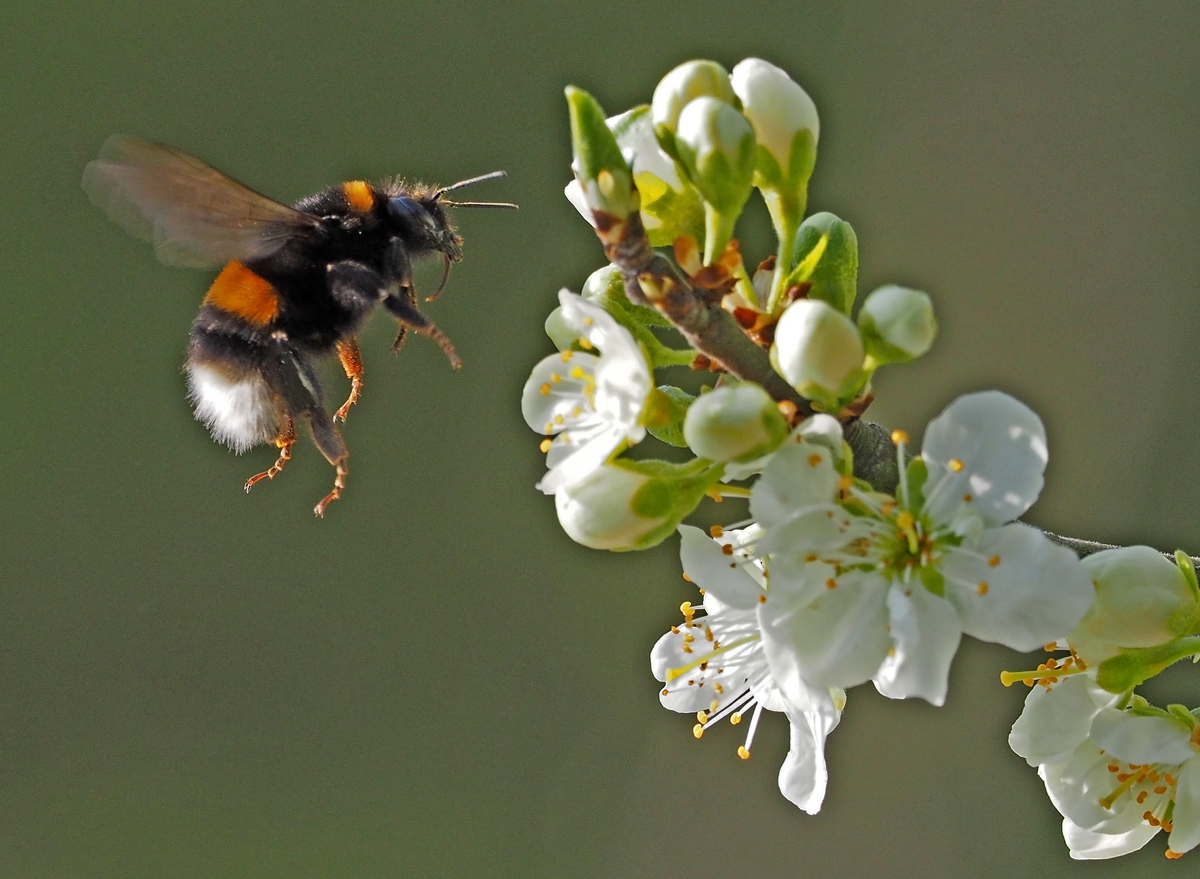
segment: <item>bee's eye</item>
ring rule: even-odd
[[[423,220],[427,219],[427,211],[418,201],[409,197],[398,197],[390,200],[390,209],[394,216],[410,221]]]

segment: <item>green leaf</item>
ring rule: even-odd
[[[795,267],[786,280],[786,287],[805,281],[812,283],[807,297],[822,300],[849,315],[856,296],[859,259],[857,237],[850,225],[827,211],[809,216],[801,225],[796,235],[792,253],[792,263]],[[819,245],[823,247],[814,264],[810,265],[806,262]]]
[[[683,425],[689,405],[696,398],[674,386],[663,385],[651,392],[643,416],[643,420],[651,435],[663,442],[676,447],[687,447],[683,434]]]
[[[626,217],[637,206],[632,187],[632,172],[623,157],[615,137],[606,124],[604,111],[590,94],[574,86],[569,86],[565,91],[568,103],[573,152],[578,165],[578,176],[586,192],[590,192],[589,203],[595,208],[593,197],[598,197],[603,203],[602,207],[620,218]]]

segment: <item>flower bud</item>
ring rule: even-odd
[[[655,134],[648,106],[643,105],[607,119],[606,123],[616,139],[622,155],[632,170],[633,180],[639,194],[641,219],[653,247],[666,246],[682,235],[690,235],[699,241],[704,235],[704,208],[698,192],[680,176],[675,160],[662,149]],[[589,222],[594,222],[581,185],[578,180],[572,180],[565,189],[565,196]]]
[[[819,132],[819,120],[815,105],[807,93],[782,69],[761,59],[747,58],[734,67],[731,77],[731,87],[742,103],[743,112],[752,124],[759,147],[758,171],[763,184],[777,187],[803,185],[811,174]]]
[[[705,265],[711,265],[720,255],[731,238],[734,225],[751,192],[755,163],[756,147],[753,130],[747,118],[728,104],[711,97],[700,97],[690,102],[680,114],[676,137],[679,161],[705,200]]]
[[[872,292],[864,302],[857,318],[867,352],[878,364],[906,362],[926,353],[933,343],[938,328],[930,298],[926,293],[894,285],[887,285]]]
[[[1069,643],[1088,664],[1096,664],[1119,653],[1124,648],[1145,648],[1160,645],[1193,632],[1200,614],[1195,595],[1183,572],[1154,549],[1146,546],[1131,546],[1102,551],[1084,558],[1083,563],[1094,583],[1096,596],[1092,606],[1068,638]]]
[[[850,224],[829,212],[819,212],[808,217],[800,225],[794,240],[791,263],[796,267],[788,278],[785,287],[800,282],[811,283],[806,298],[824,301],[849,316],[856,296],[859,261],[857,236]]]
[[[574,160],[573,165],[584,202],[590,212],[601,211],[622,220],[639,207],[638,196],[632,185],[632,173],[611,131],[606,124],[602,108],[589,93],[574,87],[567,87],[566,92],[568,103]]]
[[[672,134],[676,131],[680,115],[687,104],[698,97],[707,96],[732,104],[735,98],[729,75],[722,66],[713,61],[693,60],[681,64],[664,76],[655,89],[651,105],[651,119],[656,130],[663,129]]]
[[[858,329],[848,317],[828,304],[817,300],[801,299],[791,304],[784,312],[777,325],[770,358],[776,369],[801,394],[828,407],[835,405],[838,400],[852,394],[861,380],[864,350]]]
[[[672,533],[678,523],[696,507],[711,480],[672,474],[669,467],[654,467],[664,462],[635,462],[622,460],[603,465],[580,480],[560,487],[555,494],[556,511],[562,528],[575,541],[590,548],[620,551],[643,549],[656,545]]]
[[[773,451],[788,434],[788,426],[771,396],[757,384],[744,383],[717,389],[702,395],[689,405],[683,428],[684,437],[689,447],[700,457],[719,462],[752,460]]]

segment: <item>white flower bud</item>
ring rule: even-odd
[[[757,384],[745,383],[716,389],[697,398],[688,409],[683,428],[684,437],[688,445],[698,456],[714,461],[744,461],[759,457],[773,450],[788,434],[787,424],[771,396]]]
[[[777,325],[770,357],[777,371],[802,394],[811,399],[836,398],[844,395],[862,366],[865,352],[858,329],[848,317],[823,301],[802,299],[791,304],[784,312]]]
[[[652,99],[651,114],[654,126],[664,128],[672,132],[676,130],[680,115],[687,104],[698,97],[707,96],[732,104],[734,97],[729,75],[722,66],[713,61],[693,60],[682,64],[670,71],[657,85]]]
[[[819,137],[819,121],[816,107],[809,95],[782,69],[761,59],[747,58],[734,67],[731,77],[732,88],[742,103],[744,113],[753,126],[757,141],[771,153],[781,170],[786,175],[790,166],[796,134],[805,130],[810,131],[814,146]]]
[[[621,550],[638,549],[668,522],[672,513],[671,485],[668,481],[606,463],[581,480],[561,487],[555,494],[556,509],[561,526],[572,539],[585,546],[596,549]]]
[[[1160,645],[1191,632],[1200,613],[1194,593],[1179,567],[1148,546],[1132,546],[1107,550],[1085,557],[1083,563],[1095,586],[1096,594],[1093,604],[1067,640],[1088,664],[1096,664],[1120,652],[1121,648],[1142,648]]]
[[[701,97],[690,102],[680,115],[677,133],[677,142],[681,159],[691,178],[709,203],[722,212],[738,212],[749,195],[755,160],[755,143],[753,129],[746,117],[728,104],[712,97]]]
[[[937,324],[930,298],[926,293],[894,285],[888,285],[875,290],[865,300],[858,315],[858,321],[868,353],[880,364],[908,361],[926,353],[932,345],[937,332]]]

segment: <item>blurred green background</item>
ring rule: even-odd
[[[862,293],[891,280],[932,292],[943,336],[925,360],[880,377],[874,418],[914,434],[959,392],[997,386],[1029,402],[1047,420],[1053,459],[1034,523],[1078,536],[1200,550],[1196,327],[1200,314],[1200,8],[1193,3],[631,3],[136,3],[23,2],[0,10],[0,169],[3,451],[0,565],[0,879],[431,877],[934,876],[982,875],[1165,876],[1162,839],[1119,863],[1072,864],[1039,781],[1004,741],[1025,692],[1000,688],[996,672],[1031,660],[969,641],[956,660],[946,707],[891,702],[859,687],[828,747],[832,785],[822,814],[807,818],[780,797],[774,780],[787,746],[784,719],[767,717],[751,762],[737,760],[734,729],[693,740],[690,719],[660,709],[646,654],[687,597],[674,545],[631,557],[582,550],[558,530],[551,501],[533,491],[543,460],[518,411],[521,384],[550,346],[540,328],[562,284],[577,288],[602,259],[594,237],[561,196],[570,154],[562,87],[578,83],[614,112],[648,99],[658,78],[682,59],[762,56],[787,68],[816,98],[823,124],[810,208],[835,211],[855,225],[862,246]],[[467,368],[452,374],[438,349],[419,337],[392,359],[390,321],[378,316],[363,338],[367,388],[345,431],[353,465],[346,497],[315,522],[310,507],[328,488],[332,471],[305,439],[283,477],[244,496],[241,482],[273,460],[269,449],[238,458],[212,443],[186,407],[180,370],[189,324],[212,274],[166,268],[87,203],[78,185],[81,169],[110,132],[140,133],[195,153],[265,193],[288,202],[342,179],[400,174],[446,182],[502,167],[512,176],[470,195],[520,201],[521,213],[459,212],[467,257],[429,313],[454,340]],[[763,211],[749,217],[744,251],[757,260],[770,246]],[[1200,704],[1200,691],[1179,674],[1171,696]],[[330,368],[330,396],[339,399],[346,383]]]

